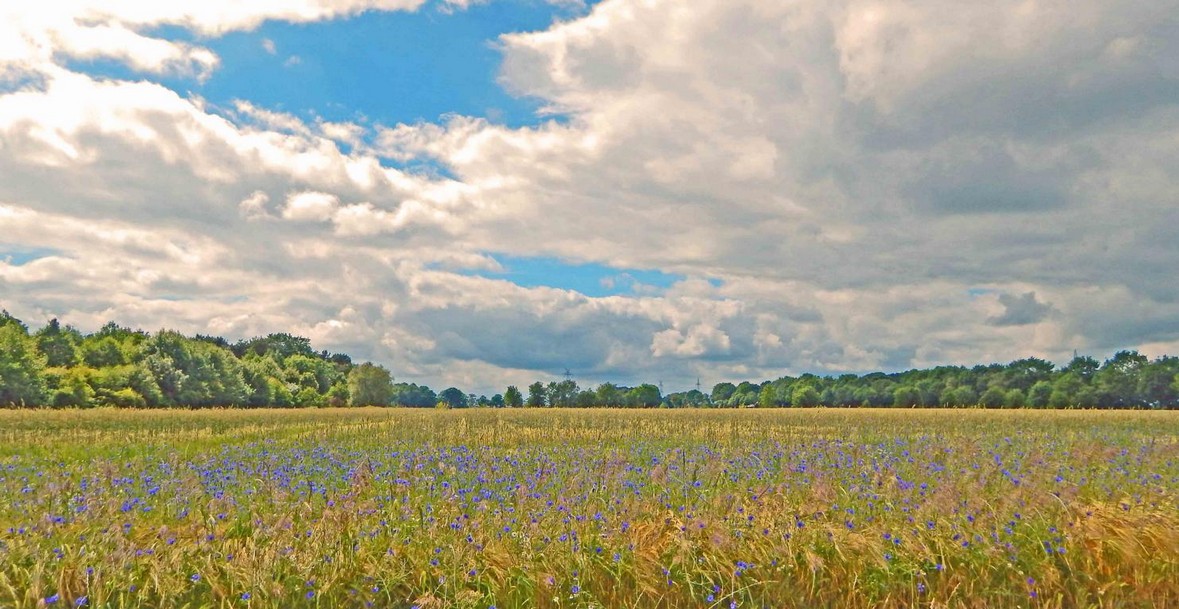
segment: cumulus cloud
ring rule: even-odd
[[[300,221],[327,221],[332,217],[339,204],[339,199],[335,195],[319,192],[305,191],[290,194],[287,199],[281,215],[284,219]]]
[[[453,114],[441,122],[375,126],[301,118],[245,100],[220,109],[147,80],[101,80],[63,67],[68,58],[109,58],[145,74],[206,75],[220,64],[198,41],[274,20],[306,22],[358,14],[366,9],[415,10],[420,0],[339,2],[64,5],[57,11],[0,8],[0,222],[10,246],[53,253],[18,264],[0,256],[0,304],[34,322],[55,315],[91,329],[106,321],[241,336],[286,330],[391,366],[398,378],[491,391],[573,368],[583,382],[666,380],[671,388],[703,381],[1009,360],[1030,355],[1060,360],[1080,351],[1135,347],[1179,351],[1179,285],[1172,280],[1179,257],[1179,38],[1166,26],[1179,11],[1177,1],[996,2],[964,7],[939,0],[853,0],[804,4],[745,0],[605,0],[583,15],[538,31],[501,36],[503,87],[541,102],[541,121],[518,128]],[[615,288],[627,283],[625,269],[656,269],[685,278],[673,286],[601,297],[477,276],[498,267],[491,253],[590,262],[620,269]],[[165,23],[190,29],[198,42],[164,41],[149,33]],[[417,163],[442,168],[431,175],[399,169]]]

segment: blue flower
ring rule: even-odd
[[[44,601],[47,604],[53,604],[57,603],[60,599],[60,595],[55,593],[55,594],[45,598]]]

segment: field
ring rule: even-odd
[[[343,409],[224,411],[0,411],[0,608],[14,607],[816,607],[1179,607],[1179,415],[1164,412],[832,410],[653,411]]]

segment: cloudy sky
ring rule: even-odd
[[[316,346],[384,363],[397,379],[492,393],[511,383],[558,379],[567,366],[581,383],[663,381],[667,390],[805,372],[834,373],[1004,361],[1032,355],[1064,363],[1075,350],[1102,358],[1123,347],[1154,355],[1179,351],[1179,0],[827,0],[557,0],[204,0],[200,2],[64,0],[6,3],[0,10],[0,305],[37,327],[54,316],[89,332],[106,322],[241,338],[283,330],[310,337]]]

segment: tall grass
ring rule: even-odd
[[[307,411],[0,411],[0,607],[731,607],[1179,607],[1179,417],[1166,412],[805,410],[745,411],[433,411],[360,409]]]

